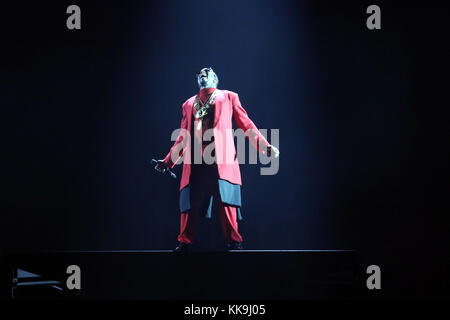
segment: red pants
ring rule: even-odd
[[[222,229],[224,236],[226,242],[229,243],[233,241],[242,242],[242,238],[238,231],[237,215],[237,211],[236,207],[226,205],[220,201],[218,201],[218,206],[219,216],[221,223]],[[196,214],[191,214],[184,212],[181,213],[180,228],[180,233],[178,236],[178,241],[190,244],[193,242],[195,234],[195,226]]]

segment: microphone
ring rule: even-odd
[[[166,168],[166,170],[162,173],[165,174],[163,173],[168,172],[172,178],[176,179],[178,177],[169,169],[171,168]],[[151,161],[153,165],[157,165],[158,163],[159,162],[155,159],[152,159]]]

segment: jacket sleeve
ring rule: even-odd
[[[171,168],[175,165],[178,160],[183,154],[185,150],[186,144],[189,138],[189,134],[187,130],[187,120],[185,106],[183,103],[182,112],[182,118],[180,126],[180,130],[176,140],[175,141],[169,152],[163,160],[166,165]]]
[[[232,93],[233,117],[237,125],[240,129],[244,131],[251,144],[261,153],[266,154],[267,149],[266,148],[269,144],[265,137],[263,136],[250,118],[249,118],[247,113],[240,103],[239,97],[237,93]]]

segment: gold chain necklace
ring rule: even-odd
[[[199,95],[197,95],[194,103],[194,107],[196,110],[195,118],[198,119],[198,128],[196,129],[200,130],[202,126],[202,121],[204,117],[208,114],[208,110],[213,103],[216,95],[216,89],[207,99],[204,103],[201,99]]]

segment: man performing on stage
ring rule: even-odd
[[[174,144],[165,158],[158,161],[155,169],[163,173],[167,168],[171,168],[184,156],[182,176],[180,186],[180,208],[181,214],[179,242],[174,252],[186,252],[194,239],[196,216],[211,217],[212,203],[216,202],[226,244],[228,250],[242,250],[242,237],[238,231],[238,220],[242,219],[240,210],[241,202],[241,176],[235,148],[232,127],[232,119],[234,119],[238,127],[243,130],[252,144],[259,152],[277,158],[279,154],[278,148],[270,145],[247,115],[239,100],[238,94],[230,91],[217,89],[218,78],[212,68],[203,68],[197,75],[197,80],[200,90],[198,94],[188,99],[182,106],[181,130]],[[211,164],[203,159],[207,152],[212,149],[211,154],[215,161]],[[207,138],[206,131],[213,132],[212,137]],[[196,154],[196,149],[200,154],[199,158]]]

